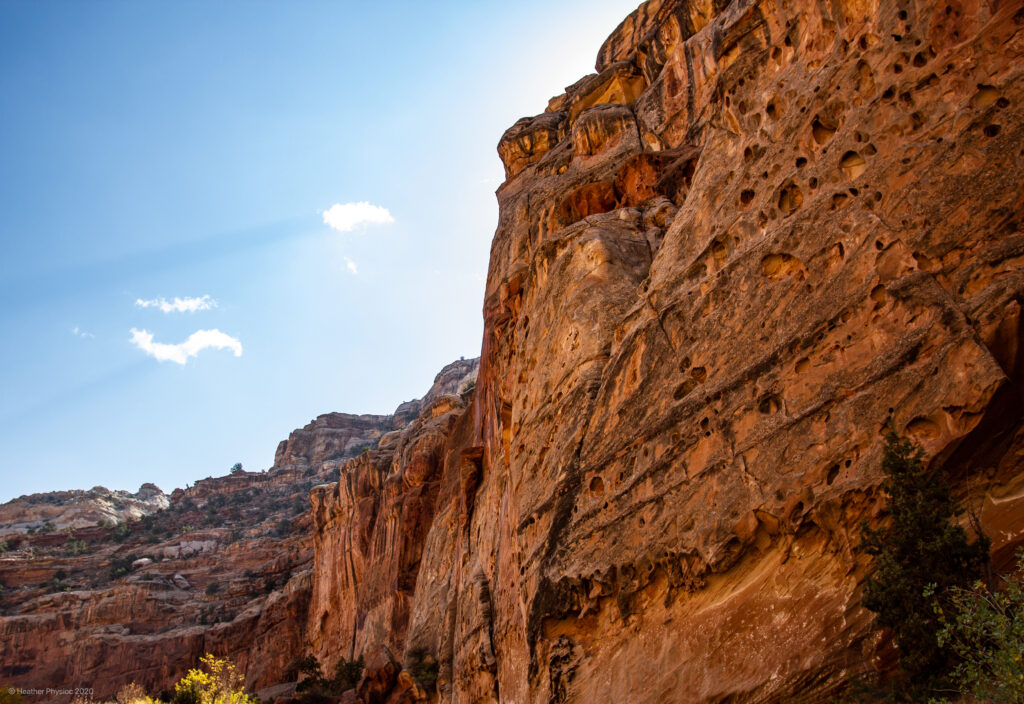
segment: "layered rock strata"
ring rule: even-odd
[[[333,413],[321,416],[280,444],[274,466],[266,472],[235,471],[226,476],[203,479],[168,496],[148,484],[135,496],[98,489],[23,497],[0,507],[0,517],[10,520],[5,552],[0,557],[0,665],[3,685],[33,689],[90,687],[97,700],[111,700],[121,686],[133,681],[155,694],[168,689],[207,652],[231,657],[245,673],[247,688],[256,692],[295,679],[286,669],[291,660],[308,652],[306,628],[314,582],[313,558],[314,536],[309,497],[323,494],[316,486],[336,478],[341,466],[363,466],[373,447],[431,442],[433,412],[475,379],[478,363],[475,359],[455,362],[442,369],[424,400],[403,403],[394,415],[376,416]],[[117,498],[125,505],[115,526],[103,509]],[[142,498],[163,503],[148,513],[127,514]],[[52,527],[37,532],[33,526],[45,517]],[[425,416],[420,413],[425,400],[431,401]],[[30,515],[25,506],[40,507]]]

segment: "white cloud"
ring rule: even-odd
[[[208,295],[200,297],[184,297],[186,298],[175,297],[172,302],[162,297],[154,299],[137,299],[135,303],[136,307],[146,308],[155,307],[160,309],[163,313],[180,312],[194,312],[208,310],[217,306],[217,302]]]
[[[210,330],[199,330],[191,334],[187,340],[182,343],[175,345],[153,342],[153,335],[145,330],[139,330],[131,328],[131,342],[146,353],[159,361],[170,361],[183,365],[187,362],[188,358],[197,356],[200,351],[208,348],[232,350],[237,358],[242,355],[242,346],[239,340],[228,335],[216,329]]]
[[[354,261],[349,258],[350,257],[345,256],[344,259],[347,268],[352,274],[357,275],[358,271],[357,267]]]
[[[365,202],[335,204],[322,213],[323,217],[323,222],[332,228],[340,232],[348,232],[363,224],[387,224],[395,222],[387,208]]]
[[[79,328],[79,326],[74,326],[71,331],[72,334],[78,337],[85,338],[94,338],[95,335]]]

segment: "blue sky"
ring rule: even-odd
[[[401,401],[422,395],[441,366],[457,357],[479,355],[483,286],[497,211],[493,193],[503,175],[494,147],[502,132],[519,117],[542,111],[548,99],[591,70],[600,43],[636,3],[592,0],[451,3],[6,1],[0,2],[0,310],[0,502],[28,492],[100,486],[133,489],[150,480],[166,491],[203,477],[225,473],[236,460],[253,470],[271,466],[276,443],[317,415],[332,411],[388,413]],[[350,202],[373,205],[332,211],[333,228],[324,222],[324,210]]]

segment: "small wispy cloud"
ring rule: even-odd
[[[360,225],[369,224],[386,224],[393,223],[394,219],[386,208],[363,201],[343,204],[337,203],[322,213],[324,223],[340,232],[350,232]]]
[[[198,297],[187,297],[183,298],[177,297],[170,301],[163,297],[152,299],[136,299],[135,306],[142,308],[156,307],[165,313],[178,312],[186,312],[193,313],[199,311],[208,310],[217,306],[217,302],[208,295]]]
[[[91,339],[95,337],[95,335],[84,330],[83,330],[78,326],[74,326],[71,330],[71,332],[74,336],[83,338],[87,338]]]
[[[185,364],[190,357],[195,357],[202,351],[209,348],[218,349],[231,349],[237,358],[242,355],[242,346],[239,340],[228,335],[216,329],[208,330],[199,330],[191,334],[184,342],[174,345],[154,342],[152,333],[145,330],[139,330],[131,328],[131,342],[148,355],[153,357],[159,361],[171,361],[181,365]]]
[[[344,260],[347,268],[353,275],[358,275],[358,271],[356,263],[351,259],[345,255]]]

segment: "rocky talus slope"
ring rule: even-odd
[[[551,100],[545,113],[515,123],[497,145],[506,170],[483,307],[485,327],[478,379],[399,410],[390,429],[374,418],[347,416],[296,432],[277,454],[284,487],[299,489],[304,461],[321,473],[289,542],[266,544],[293,571],[279,611],[253,597],[244,611],[267,628],[245,630],[242,612],[203,633],[203,644],[244,661],[252,687],[283,681],[282,652],[314,654],[328,670],[339,660],[364,656],[367,673],[341,701],[368,703],[832,702],[851,679],[891,669],[894,649],[858,603],[869,565],[856,551],[860,522],[884,520],[880,467],[883,431],[891,424],[921,444],[992,538],[997,568],[1024,542],[1024,230],[1024,2],[838,0],[834,3],[651,0],[624,21],[600,49],[596,70]],[[4,665],[24,662],[30,643],[74,643],[73,618],[100,619],[97,608],[60,606],[73,596],[53,595],[22,603],[0,622]],[[183,652],[118,653],[139,672],[183,670]],[[318,465],[309,455],[348,449],[375,432],[371,450]],[[140,599],[126,595],[108,617],[117,628]],[[147,635],[94,635],[112,644]]]

